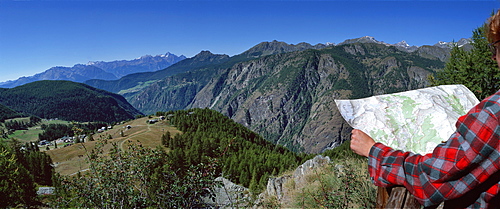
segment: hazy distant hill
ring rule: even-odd
[[[117,77],[110,73],[108,73],[98,67],[78,64],[72,67],[53,67],[41,73],[36,74],[32,76],[22,77],[16,80],[8,81],[0,83],[0,88],[10,88],[22,85],[36,81],[45,80],[65,80],[77,82],[82,82],[89,79],[93,78],[114,79]]]
[[[38,81],[9,89],[0,89],[0,103],[10,108],[15,111],[29,115],[35,115],[42,118],[57,118],[70,121],[94,121],[111,122],[132,119],[141,113],[131,106],[122,96],[94,88],[84,84],[67,81]]]
[[[130,74],[144,72],[152,72],[164,69],[182,60],[186,59],[186,57],[182,55],[180,56],[167,52],[167,53],[163,55],[159,55],[155,56],[147,55],[141,57],[133,60],[126,60],[107,62],[100,61],[98,62],[89,62],[87,65],[95,66],[100,68],[107,72],[111,73],[117,77],[114,80]],[[113,79],[109,79],[96,77],[91,79],[113,80]]]
[[[114,80],[131,73],[148,72],[152,72],[166,68],[175,63],[184,59],[184,56],[177,56],[168,52],[167,54],[154,56],[147,55],[133,60],[126,60],[107,62],[100,61],[96,62],[90,62],[85,65],[81,64],[77,64],[72,67],[53,67],[41,73],[34,75],[0,83],[0,88],[10,88],[22,85],[28,83],[41,80],[65,80],[77,82],[84,82],[91,79]]]
[[[228,55],[215,55],[208,51],[203,51],[191,58],[185,59],[165,69],[154,72],[148,72],[131,74],[123,77],[117,80],[109,80],[109,81],[97,79],[89,80],[84,83],[94,87],[116,93],[121,92],[121,94],[131,93],[139,91],[146,86],[151,84],[151,83],[162,79],[166,77],[190,71],[195,70],[203,66],[212,65],[223,63],[227,61],[229,57]]]

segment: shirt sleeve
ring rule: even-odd
[[[498,123],[500,108],[498,103],[493,104],[483,101],[465,115],[459,118],[456,124],[457,130],[446,143],[439,144],[430,154],[422,155],[393,149],[380,143],[376,143],[370,150],[369,161],[369,172],[376,186],[387,187],[397,185],[403,185],[414,195],[419,202],[425,206],[435,205],[450,199],[454,199],[463,195],[472,189],[483,183],[500,169],[499,138],[500,129]],[[498,184],[494,187],[498,190]]]

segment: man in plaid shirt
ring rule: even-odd
[[[410,191],[423,206],[436,206],[445,200],[445,208],[500,208],[500,90],[498,92],[482,101],[465,115],[459,118],[456,124],[456,130],[447,142],[439,144],[430,154],[422,155],[393,149],[381,143],[377,143],[362,131],[356,129],[352,131],[351,149],[358,154],[368,157],[368,167],[370,175],[377,186],[388,187],[398,185],[403,185]],[[500,55],[498,47],[500,43],[500,11],[489,19],[488,28],[488,39],[491,43],[493,55],[492,59],[496,60],[500,68]]]

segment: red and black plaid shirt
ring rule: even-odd
[[[487,98],[473,108],[465,115],[459,118],[456,124],[457,130],[446,143],[439,144],[431,153],[423,155],[395,150],[380,143],[376,143],[370,150],[369,163],[369,172],[376,186],[387,187],[397,185],[403,185],[425,206],[437,205],[444,201],[446,205],[454,207],[489,208],[500,208],[500,95],[500,91]]]

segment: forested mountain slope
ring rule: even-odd
[[[98,121],[109,122],[120,121],[134,118],[134,116],[142,114],[131,106],[122,96],[91,87],[84,84],[67,81],[38,81],[9,89],[0,89],[0,103],[10,108],[15,111],[29,115],[34,115],[43,118],[57,118],[70,121]]]
[[[282,146],[271,143],[247,128],[216,111],[208,109],[197,109],[181,110],[173,112],[168,112],[164,115],[171,115],[170,120],[183,134],[172,137],[165,137],[165,146],[171,149],[169,156],[173,161],[174,167],[184,168],[188,165],[195,165],[201,163],[207,164],[210,163],[209,158],[219,158],[221,165],[221,174],[235,183],[248,187],[254,191],[259,191],[263,189],[267,183],[268,177],[279,174],[295,167],[307,160],[308,155],[294,153]]]

